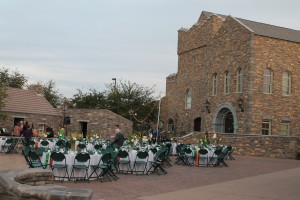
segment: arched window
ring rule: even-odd
[[[215,74],[217,73],[213,74],[212,79],[212,95],[216,96],[217,94],[217,74]]]
[[[192,94],[191,90],[187,90],[185,100],[185,107],[186,109],[190,109],[191,108],[192,100]]]
[[[289,96],[291,93],[291,73],[289,72],[284,72],[282,76],[282,95],[287,96]]]
[[[267,94],[271,94],[272,92],[273,76],[273,71],[270,69],[265,69],[264,72],[264,76],[263,89],[263,93]]]
[[[170,131],[174,131],[174,123],[173,119],[169,119],[168,121],[168,125],[167,130]]]
[[[230,82],[229,77],[230,79],[229,75],[229,71],[226,71],[224,74],[224,92],[225,94],[229,94],[229,90]]]
[[[238,69],[237,72],[236,77],[237,75],[236,80],[237,80],[236,83],[236,92],[238,93],[242,93],[242,80],[243,74],[242,73],[242,69]]]

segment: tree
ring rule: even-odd
[[[9,69],[5,68],[1,68],[0,71],[0,81],[3,85],[1,86],[9,87],[18,88],[22,89],[28,81],[24,74],[22,74],[18,71],[16,70],[11,72]]]
[[[38,94],[42,94],[46,99],[53,107],[57,107],[57,105],[62,104],[63,100],[63,98],[62,94],[59,93],[58,89],[56,89],[56,85],[54,81],[52,80],[50,80],[46,83],[44,83],[40,81],[34,84],[31,84],[27,86],[27,89],[35,91]]]
[[[77,89],[77,94],[73,95],[73,99],[71,101],[75,108],[84,109],[85,109],[106,108],[106,98],[104,92],[100,92],[93,88],[90,88],[88,93],[83,93],[83,91],[79,89]]]
[[[43,84],[43,94],[44,96],[47,100],[53,107],[57,107],[57,105],[62,103],[63,99],[62,95],[59,92],[57,88],[56,90],[56,85],[54,81],[53,80],[49,80],[47,83]]]
[[[125,82],[120,81],[119,84],[114,85],[114,84],[107,85],[108,90],[106,91],[107,101],[107,109],[108,109],[128,119],[132,120],[134,125],[134,129],[138,130],[139,129],[145,129],[149,124],[149,122],[156,120],[157,116],[157,104],[153,96],[154,92],[154,88],[150,88],[144,87],[136,83],[132,83],[129,81],[123,81]]]
[[[4,100],[6,96],[6,94],[5,90],[6,90],[4,86],[3,86],[1,82],[0,83],[0,111],[4,105]],[[0,113],[0,120],[2,120],[6,118],[7,117],[6,114],[5,114],[1,112]]]

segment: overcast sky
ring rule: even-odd
[[[196,22],[202,11],[208,11],[289,28],[300,30],[300,0],[294,0],[158,0],[0,0],[0,66],[19,71],[27,76],[30,82],[54,80],[60,92],[68,97],[72,97],[78,88],[86,91],[90,88],[95,88],[101,91],[105,89],[105,84],[113,83],[112,78],[127,80],[149,87],[155,86],[156,93],[165,93],[165,79],[169,74],[177,72],[177,32],[181,27],[189,28]]]

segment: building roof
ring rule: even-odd
[[[6,92],[7,96],[4,100],[4,107],[0,110],[3,111],[7,112],[28,113],[34,114],[51,115],[59,115],[58,111],[44,98],[44,96],[38,94],[31,90],[26,90],[14,88],[7,88]]]
[[[300,31],[272,25],[243,19],[232,17],[238,21],[249,30],[253,32],[254,34],[262,36],[268,37],[285,40],[300,43]],[[225,19],[228,16],[205,11],[201,12],[208,18],[213,15],[221,17]]]

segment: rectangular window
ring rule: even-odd
[[[38,129],[39,133],[45,133],[46,124],[38,124]]]
[[[262,125],[262,135],[271,135],[271,121],[267,120],[263,120]]]
[[[283,121],[282,123],[281,121],[280,130],[280,135],[287,136],[289,135],[290,131],[290,122]]]

